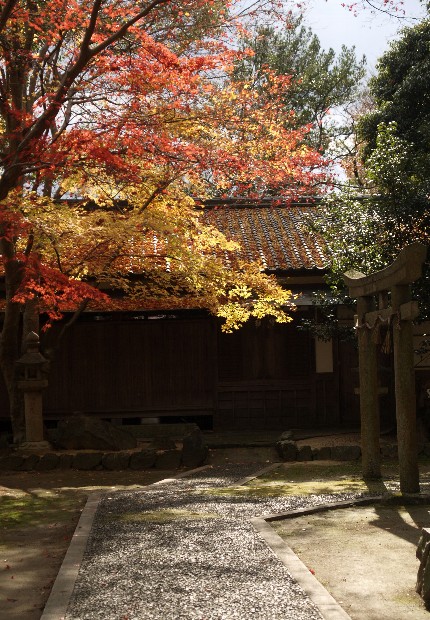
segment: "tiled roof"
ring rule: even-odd
[[[246,261],[261,260],[265,268],[271,272],[314,270],[324,270],[328,262],[328,253],[326,245],[322,239],[310,231],[306,222],[315,212],[315,205],[310,204],[272,205],[266,202],[255,203],[231,201],[226,201],[220,204],[216,200],[205,203],[203,215],[205,223],[213,225],[225,234],[229,239],[237,241],[242,247],[240,257]]]

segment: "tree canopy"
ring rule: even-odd
[[[255,28],[253,33],[242,40],[243,49],[252,49],[254,55],[247,55],[237,64],[235,75],[241,78],[245,77],[252,80],[254,87],[261,96],[268,96],[266,76],[268,67],[276,75],[285,75],[290,77],[283,95],[285,126],[293,127],[310,126],[310,131],[304,139],[319,151],[326,151],[337,134],[345,132],[338,119],[332,112],[356,99],[361,80],[365,74],[365,58],[357,60],[354,48],[343,47],[337,56],[333,49],[323,50],[318,38],[309,27],[305,26],[303,15],[292,17],[282,30],[269,26]]]
[[[430,241],[430,223],[429,194],[430,190],[429,115],[428,107],[429,97],[430,25],[427,19],[415,26],[405,29],[378,62],[376,75],[370,82],[369,93],[373,100],[372,110],[358,118],[358,133],[362,141],[362,165],[360,186],[356,185],[354,180],[341,192],[334,194],[321,210],[316,226],[326,239],[331,248],[333,259],[328,280],[334,295],[343,298],[345,293],[342,274],[351,268],[367,274],[380,269],[391,263],[405,245],[418,241],[428,245]],[[420,301],[422,319],[428,317],[430,309],[429,265],[422,279],[414,285],[416,295]]]
[[[420,24],[403,30],[398,40],[392,43],[389,49],[378,61],[376,74],[370,82],[369,90],[374,102],[374,109],[360,118],[358,128],[364,145],[361,153],[366,175],[365,189],[373,205],[379,214],[384,233],[379,238],[380,254],[389,262],[405,245],[414,241],[428,241],[429,207],[428,199],[429,191],[430,151],[429,147],[430,129],[429,103],[430,99],[430,23],[427,18]]]
[[[429,146],[430,128],[430,55],[429,51],[430,39],[430,22],[425,20],[417,26],[405,29],[399,39],[391,44],[390,49],[378,60],[377,73],[370,81],[370,92],[374,102],[374,110],[361,119],[361,132],[366,141],[365,158],[367,158],[376,147],[378,127],[381,123],[396,123],[398,135],[409,143],[413,144],[416,155],[424,159],[423,164],[428,165]]]

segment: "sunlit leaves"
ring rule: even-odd
[[[63,310],[73,310],[83,299],[91,303],[108,303],[96,290],[112,293],[111,307],[133,308],[159,304],[204,307],[226,319],[226,329],[234,328],[251,316],[260,317],[269,314],[281,321],[287,320],[291,296],[263,274],[263,266],[240,264],[234,257],[238,247],[214,228],[203,224],[192,197],[247,195],[254,198],[280,190],[287,201],[311,192],[325,176],[323,158],[303,142],[311,127],[286,127],[282,101],[290,79],[268,71],[263,75],[267,97],[260,100],[250,79],[230,80],[234,63],[249,52],[239,51],[230,38],[247,24],[240,2],[185,0],[175,3],[160,0],[142,5],[123,0],[105,3],[94,0],[78,0],[66,3],[55,0],[30,5],[17,0],[11,13],[3,17],[0,45],[0,116],[2,123],[0,193],[0,237],[4,259],[17,262],[19,277],[13,300],[24,305],[26,300],[38,296],[41,310],[56,319]],[[253,18],[281,17],[284,2],[256,2],[244,12]]]

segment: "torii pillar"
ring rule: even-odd
[[[358,336],[359,356],[361,433],[363,477],[368,479],[381,478],[379,433],[380,435],[376,345],[372,338],[372,331],[381,321],[393,325],[396,411],[400,486],[401,493],[420,493],[416,429],[415,380],[413,358],[413,329],[412,322],[418,315],[418,303],[410,299],[410,284],[421,277],[423,264],[427,254],[427,247],[419,243],[414,243],[404,248],[394,262],[386,268],[367,276],[357,272],[344,273],[344,280],[349,289],[349,296],[357,299],[357,314],[356,325]],[[391,306],[389,306],[389,295],[391,295]]]

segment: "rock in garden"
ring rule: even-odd
[[[430,529],[426,528],[423,528],[416,552],[416,556],[420,562],[417,577],[416,590],[423,599],[426,609],[430,609]]]
[[[156,454],[155,450],[151,449],[147,449],[141,451],[132,453],[130,457],[129,465],[130,469],[137,470],[143,470],[148,469],[154,466],[156,459]]]
[[[21,470],[25,460],[25,456],[16,454],[12,454],[4,457],[0,457],[0,471],[11,470]]]
[[[398,458],[398,448],[396,444],[386,444],[381,446],[381,454],[383,457],[390,458],[394,458],[392,459]]]
[[[112,470],[123,470],[128,468],[130,459],[130,454],[125,452],[114,452],[103,455],[102,460],[102,464],[105,469]]]
[[[181,450],[168,450],[158,454],[156,458],[155,467],[162,470],[174,470],[179,468],[181,460]]]
[[[311,446],[307,445],[303,445],[298,448],[298,455],[297,457],[299,461],[310,461],[313,459],[313,455]]]
[[[361,451],[360,446],[350,445],[348,446],[333,446],[331,449],[331,455],[333,460],[342,461],[351,461],[358,460],[361,455]]]
[[[28,454],[30,455],[25,455],[23,464],[21,468],[24,471],[30,471],[34,469],[38,463],[41,457],[37,454]]]
[[[205,463],[208,455],[208,448],[205,443],[203,433],[197,428],[192,431],[192,432],[185,436],[183,440],[182,457],[182,462],[184,466],[194,468],[192,467],[197,467]]]
[[[65,453],[61,453],[59,454],[58,455],[58,468],[61,469],[69,469],[72,467],[73,463],[73,459],[74,455],[73,454]]]
[[[149,447],[155,450],[167,450],[176,449],[176,444],[175,442],[172,438],[168,437],[158,437],[154,438]]]
[[[34,469],[37,471],[48,471],[56,469],[58,467],[59,459],[58,455],[54,453],[47,453],[40,456],[40,458],[36,464],[35,462]]]
[[[317,448],[313,448],[312,453],[313,451],[313,459],[316,460],[331,460],[332,456],[332,448],[329,446],[324,446]]]
[[[66,449],[87,450],[104,450],[115,451],[131,449],[136,447],[137,443],[135,437],[121,427],[99,419],[84,415],[79,415],[61,420],[58,425],[56,440],[58,447]]]
[[[97,452],[79,452],[73,456],[72,469],[85,470],[92,470],[97,468],[101,463],[102,458],[102,454]]]
[[[297,455],[298,451],[296,442],[289,440],[284,440],[276,442],[275,446],[281,459],[284,461],[293,461],[297,460]]]

